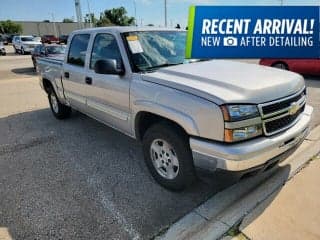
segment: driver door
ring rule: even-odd
[[[87,86],[86,88],[87,106],[89,114],[113,127],[121,130],[130,135],[131,133],[131,129],[129,123],[130,110],[129,105],[129,97],[130,79],[126,75],[122,76],[114,74],[99,74],[94,71],[95,61],[107,59],[115,59],[118,67],[122,66],[122,59],[118,44],[115,36],[108,33],[97,33],[94,38],[86,79]]]

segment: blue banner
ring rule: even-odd
[[[186,58],[320,58],[320,42],[319,38],[320,32],[320,7],[312,6],[251,6],[190,6],[188,30],[186,53]]]

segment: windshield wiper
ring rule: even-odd
[[[182,64],[184,63],[166,63],[158,65],[155,66],[151,66],[144,69],[145,70],[152,70],[160,68],[165,67],[173,66]]]

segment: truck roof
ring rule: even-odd
[[[126,32],[143,31],[185,31],[185,30],[170,28],[152,27],[144,27],[126,26],[109,26],[111,27],[106,27],[90,28],[78,30],[77,30],[72,33],[85,33],[104,32],[122,33]]]

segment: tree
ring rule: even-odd
[[[64,23],[73,23],[74,22],[73,19],[67,18],[65,18],[61,21]]]
[[[147,24],[148,27],[154,27],[154,24]]]
[[[97,22],[96,24],[98,27],[110,25],[126,26],[133,25],[135,21],[135,19],[136,18],[127,16],[127,12],[125,8],[123,7],[119,7],[121,8],[113,8],[109,10],[105,10],[104,12],[100,14],[100,18]]]
[[[18,34],[22,33],[22,28],[21,24],[13,22],[9,20],[5,20],[7,21],[0,21],[0,32],[2,33],[11,34],[20,33]]]
[[[50,23],[50,20],[43,20],[43,22]]]

